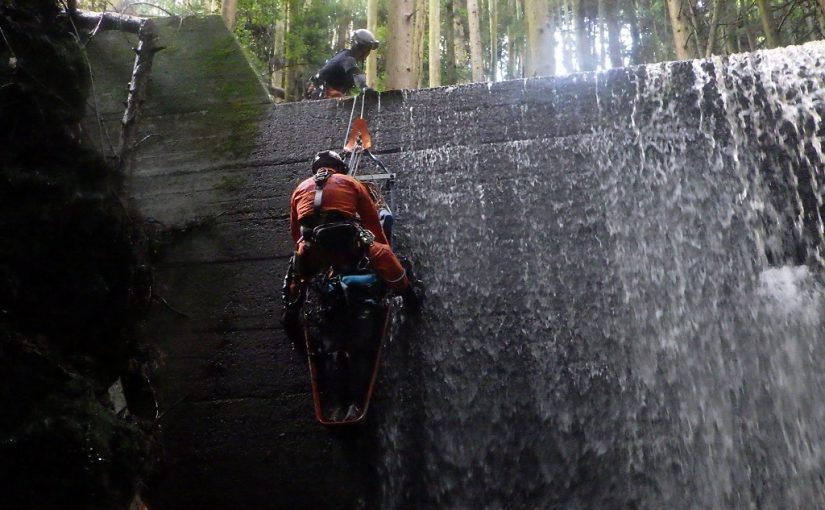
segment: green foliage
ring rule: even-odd
[[[256,69],[265,77],[283,67],[287,72],[291,99],[297,99],[310,76],[340,48],[338,35],[342,29],[366,25],[366,0],[239,0],[236,33]],[[528,50],[523,1],[503,0],[480,0],[479,5],[485,74],[490,78],[520,78]],[[666,0],[615,0],[618,10],[618,22],[622,32],[620,53],[626,64],[656,62],[675,58]],[[714,47],[717,54],[754,50],[767,47],[758,9],[753,0],[718,0],[725,2]],[[774,0],[769,2],[772,18],[785,44],[796,44],[825,37],[825,21],[816,0]],[[466,32],[467,8],[464,1],[442,0],[442,80],[445,84],[468,81],[470,77],[469,62],[449,62],[447,56],[453,54],[446,36],[453,12]],[[570,72],[582,67],[575,47],[574,14],[569,10],[570,2],[547,0],[550,6],[557,39],[562,46],[560,64]],[[598,0],[581,0],[584,38],[590,48],[586,57],[598,62],[597,68],[604,68],[606,23],[601,17]],[[691,35],[690,44],[694,51],[703,54],[707,48],[713,9],[715,0],[684,0],[683,12],[689,19]],[[152,0],[154,4],[176,14],[206,13],[213,4],[210,0]],[[385,43],[392,37],[386,32],[389,0],[380,0],[377,37]],[[279,19],[288,23],[284,51],[279,55],[274,49],[275,24]],[[384,88],[385,78],[386,43],[378,53],[378,89]],[[490,34],[490,2],[496,2],[498,17],[496,33]],[[163,12],[144,5],[129,6],[129,12],[159,14]],[[425,51],[422,61],[422,73],[426,78],[429,57]],[[491,56],[492,36],[496,39],[497,55]],[[99,0],[82,0],[81,5]],[[464,33],[466,54],[468,37]],[[128,4],[139,0],[125,0]]]
[[[378,75],[374,87],[377,90],[385,90],[387,77],[386,70],[386,46],[388,39],[390,36],[388,26],[384,24],[385,25],[379,25],[375,34],[374,34],[384,47],[384,51],[379,50],[377,53],[377,71]],[[381,10],[386,5],[379,5],[379,19],[382,13]],[[386,12],[383,12],[384,16],[386,16]]]
[[[289,18],[289,30],[286,35],[286,47],[285,58],[289,79],[288,87],[294,100],[300,97],[306,83],[313,74],[331,57],[340,49],[336,43],[336,36],[341,27],[339,22],[342,16],[340,4],[321,0],[310,0],[306,1],[288,0]]]
[[[165,16],[170,15],[184,16],[213,14],[212,9],[213,5],[217,5],[220,10],[220,2],[214,2],[210,0],[122,0],[113,2],[112,0],[78,0],[78,8],[96,12],[109,11],[114,11],[137,16]]]
[[[283,0],[239,0],[235,34],[256,69],[263,76],[267,76],[273,72],[279,62],[275,53],[274,43],[276,27],[276,22],[284,17],[282,11]]]

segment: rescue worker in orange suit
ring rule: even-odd
[[[329,264],[344,265],[353,257],[369,260],[369,266],[388,287],[402,296],[406,307],[413,311],[419,310],[423,297],[423,288],[418,281],[411,281],[406,268],[393,253],[381,225],[375,202],[365,185],[347,174],[347,165],[335,151],[323,151],[316,154],[312,166],[314,175],[300,183],[291,197],[290,226],[291,234],[296,245],[293,267],[294,276],[288,274],[284,284],[285,311],[281,321],[293,342],[300,342],[300,336],[298,316],[300,293],[297,280],[311,276]],[[355,225],[361,230],[366,229],[372,239],[358,244],[365,251],[361,254],[320,249],[307,239],[318,225],[347,224]]]
[[[359,29],[352,34],[350,48],[341,51],[331,58],[325,64],[309,82],[305,96],[308,99],[323,99],[343,97],[349,94],[351,89],[356,88],[361,92],[374,92],[367,86],[366,75],[359,67],[359,62],[363,62],[369,55],[371,51],[378,48],[379,42],[369,30]]]

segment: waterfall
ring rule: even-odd
[[[400,248],[417,260],[429,290],[427,308],[409,336],[394,335],[384,373],[386,406],[378,412],[381,459],[381,508],[822,508],[825,504],[825,374],[825,255],[823,247],[825,44],[811,45],[701,61],[660,64],[523,84],[521,91],[495,100],[517,102],[521,118],[501,118],[499,136],[468,145],[466,133],[456,129],[451,143],[435,148],[408,146],[385,159],[399,174]],[[405,95],[409,125],[416,125],[417,110]],[[550,112],[537,122],[535,111]]]

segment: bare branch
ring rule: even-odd
[[[781,31],[785,23],[793,12],[793,10],[798,6],[798,0],[794,0],[782,18],[780,22],[777,26],[777,31]]]
[[[171,17],[176,17],[176,15],[169,11],[157,5],[150,2],[134,2],[124,6],[123,10],[126,11],[131,7],[137,5],[142,5],[152,7],[157,9],[165,13]]]
[[[127,106],[122,119],[122,130],[118,150],[121,172],[125,175],[130,175],[132,159],[135,146],[133,140],[136,135],[138,121],[145,98],[146,90],[151,71],[154,54],[161,49],[157,44],[158,32],[154,23],[150,18],[142,22],[139,34],[139,42],[135,50],[136,56],[129,88],[129,94],[127,100]]]
[[[1,26],[0,29],[0,35],[2,35],[2,37],[13,58],[17,58],[16,54],[5,34]]]
[[[78,10],[74,19],[79,27],[96,32],[100,30],[120,30],[132,33],[138,33],[145,18],[108,11],[107,12],[99,13]]]
[[[705,58],[710,58],[713,54],[716,41],[719,24],[719,18],[722,2],[724,0],[714,0],[712,15],[710,23],[707,44],[705,54]]]

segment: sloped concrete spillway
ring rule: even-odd
[[[430,292],[424,315],[390,343],[370,426],[354,437],[336,437],[313,423],[305,369],[291,355],[275,323],[280,274],[290,250],[286,222],[288,196],[316,150],[340,146],[352,102],[329,101],[265,107],[254,135],[224,126],[208,102],[169,121],[197,124],[197,114],[233,151],[175,149],[197,145],[188,131],[165,129],[164,150],[143,146],[132,188],[145,214],[176,230],[174,241],[164,253],[156,287],[166,303],[157,302],[147,335],[169,355],[159,387],[168,448],[177,460],[156,504],[164,508],[553,508],[816,508],[824,506],[825,380],[819,362],[825,355],[822,222],[824,173],[825,43],[721,59],[656,65],[605,73],[383,94],[366,109],[379,154],[398,175],[397,201],[399,249],[415,258]],[[172,153],[176,167],[162,163]],[[158,115],[149,126],[165,125]]]

